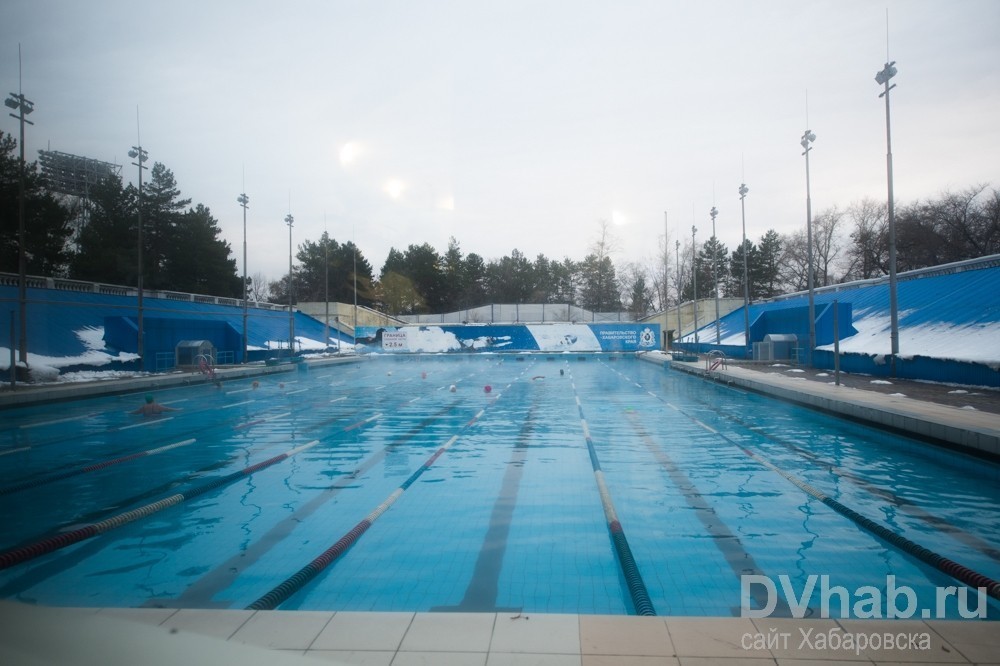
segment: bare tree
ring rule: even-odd
[[[854,224],[850,237],[852,242],[846,249],[846,257],[849,262],[845,277],[849,279],[869,279],[882,276],[888,272],[888,232],[887,203],[877,202],[869,197],[851,205],[847,212]]]
[[[820,213],[812,220],[813,228],[813,246],[814,276],[815,286],[825,286],[838,281],[834,274],[843,244],[840,231],[843,213],[835,206]]]
[[[808,263],[808,244],[805,230],[801,230],[782,236],[781,241],[781,260],[779,264],[779,281],[783,292],[795,292],[807,289],[808,285],[807,267]]]
[[[258,271],[249,276],[247,282],[247,299],[256,302],[268,302],[271,297],[268,277],[262,273]]]

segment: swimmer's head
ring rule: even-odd
[[[145,397],[145,402],[148,404],[153,402],[155,397],[151,394],[146,394]]]

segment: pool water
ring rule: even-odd
[[[4,411],[0,438],[0,552],[0,598],[55,605],[247,608],[293,577],[278,609],[381,611],[486,611],[635,614],[635,577],[627,573],[608,526],[617,519],[649,602],[657,615],[740,616],[741,576],[754,575],[788,585],[774,609],[780,615],[804,593],[808,616],[821,615],[820,576],[851,593],[872,586],[884,600],[891,585],[913,589],[918,607],[953,619],[962,616],[956,602],[935,606],[940,589],[962,584],[858,526],[789,480],[795,479],[910,540],[995,580],[1000,579],[1000,471],[996,465],[731,388],[722,387],[625,355],[485,355],[471,359],[436,356],[381,358],[266,377],[228,382],[220,389],[208,386],[156,391],[157,401],[180,410],[149,418],[128,414],[143,401],[139,394]],[[295,576],[338,542],[325,567]],[[758,584],[748,604],[758,609],[767,602]],[[995,599],[982,606],[990,620],[1000,617]]]

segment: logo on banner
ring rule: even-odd
[[[657,341],[656,336],[652,330],[647,327],[641,331],[639,338],[639,347],[652,347],[657,345]]]

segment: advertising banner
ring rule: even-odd
[[[646,351],[658,349],[661,327],[657,324],[632,323],[560,324],[464,325],[444,325],[367,328],[359,328],[357,342],[359,352],[412,352],[417,353],[538,351],[553,353],[569,352]]]

